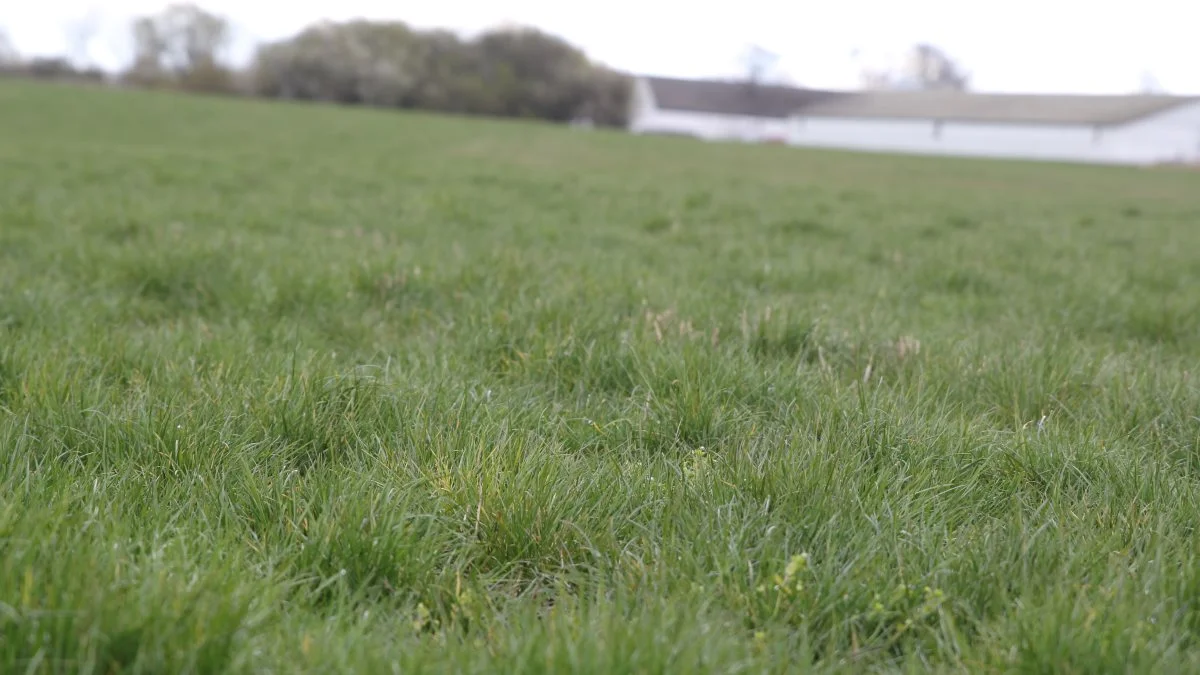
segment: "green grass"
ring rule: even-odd
[[[1200,665],[1200,175],[1183,172],[853,155],[578,132],[539,125],[0,82],[0,673],[746,672],[1195,672]]]

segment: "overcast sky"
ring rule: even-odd
[[[255,41],[283,38],[320,19],[400,19],[420,27],[444,27],[469,34],[505,22],[533,25],[568,39],[599,61],[632,72],[687,77],[728,76],[740,71],[740,55],[753,43],[779,54],[779,66],[794,82],[815,87],[855,87],[861,65],[884,61],[916,41],[938,44],[973,74],[972,85],[978,90],[1021,92],[1126,93],[1138,90],[1147,71],[1170,93],[1200,94],[1200,0],[907,0],[830,0],[826,2],[752,0],[693,2],[682,0],[610,0],[588,4],[548,0],[425,0],[419,3],[388,0],[205,0],[198,4],[230,19],[238,28],[237,54],[247,55]],[[110,67],[127,55],[126,28],[130,16],[158,10],[166,3],[149,0],[34,0],[1,0],[0,25],[24,54],[53,54],[65,51],[64,27],[101,6],[102,34],[91,46],[92,58]]]

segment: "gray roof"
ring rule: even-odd
[[[992,123],[1022,123],[1112,125],[1130,122],[1171,108],[1184,103],[1200,101],[1200,97],[1153,95],[1069,95],[991,94],[934,90],[870,92],[832,91],[738,82],[645,77],[659,109],[772,118],[784,118],[794,114],[808,116],[895,119],[935,119]]]
[[[799,107],[795,113],[806,116],[904,119],[908,118],[935,119],[997,123],[1023,123],[1112,125],[1130,122],[1200,98],[1157,95],[1060,95],[988,94],[947,91],[892,91],[888,92],[864,92]]]
[[[690,80],[656,77],[645,77],[659,109],[669,110],[771,118],[787,118],[799,108],[811,103],[847,95],[843,93],[771,85],[709,80]]]

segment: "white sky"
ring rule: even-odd
[[[708,3],[679,0],[610,0],[588,4],[550,0],[426,0],[420,3],[379,0],[201,0],[198,4],[230,19],[238,27],[238,54],[247,55],[255,41],[283,38],[322,18],[341,20],[352,18],[399,19],[419,27],[442,27],[470,33],[505,22],[533,25],[556,34],[584,49],[594,59],[631,72],[688,77],[725,76],[740,72],[740,56],[751,42],[780,54],[779,66],[796,83],[814,87],[854,87],[863,61],[877,62],[919,40],[939,45],[972,73],[973,88],[986,91],[1126,93],[1138,90],[1147,71],[1171,94],[1200,94],[1200,3],[1195,0],[940,0],[830,0],[821,3],[792,0],[714,0]],[[67,25],[97,10],[103,27],[90,49],[93,59],[108,67],[116,64],[128,53],[125,28],[131,16],[158,10],[166,3],[152,0],[35,0],[0,0],[0,25],[23,54],[63,53]]]

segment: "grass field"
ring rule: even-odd
[[[578,132],[536,124],[0,83],[0,673],[335,673],[1198,672],[1200,665],[1200,175],[1185,172],[851,155]]]

